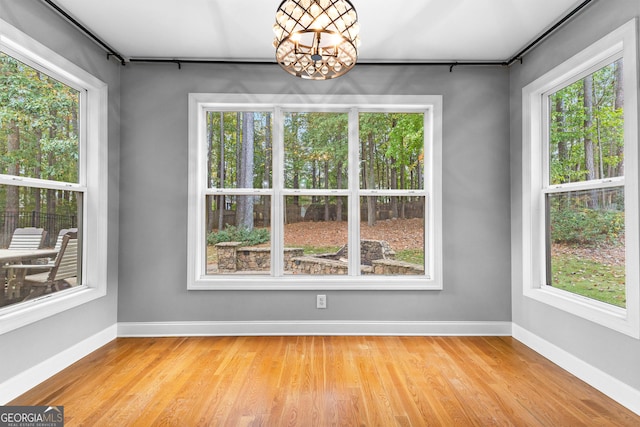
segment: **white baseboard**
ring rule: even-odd
[[[4,405],[72,364],[111,341],[117,337],[117,326],[115,324],[84,340],[48,359],[0,384],[0,405]]]
[[[118,337],[172,336],[248,336],[303,335],[361,335],[434,336],[438,335],[453,336],[470,336],[474,335],[495,336],[511,336],[511,322],[398,322],[394,321],[386,322],[358,321],[236,321],[208,321],[206,322],[124,322],[118,323]]]
[[[575,376],[603,393],[640,416],[640,391],[626,384],[589,364],[560,348],[525,329],[513,323],[512,336],[519,341]]]

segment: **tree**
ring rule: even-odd
[[[254,112],[244,112],[242,115],[242,135],[240,153],[240,162],[241,166],[238,172],[238,184],[239,188],[253,188],[254,168]],[[254,225],[253,216],[253,212],[254,200],[253,196],[238,196],[237,202],[236,221],[237,225],[252,231]]]
[[[0,142],[0,171],[5,174],[65,182],[78,182],[78,120],[79,92],[5,54],[0,53]],[[41,206],[45,203],[49,214],[77,215],[77,198],[74,192],[46,190],[37,187],[29,188],[19,186],[7,185],[0,203],[0,209],[4,210],[6,218],[14,217],[22,212],[33,212],[35,220],[34,225],[38,225]],[[5,233],[10,232],[18,224],[5,221]]]
[[[587,75],[583,81],[583,94],[584,112],[584,134],[583,136],[585,159],[586,176],[587,180],[592,180],[596,179],[596,173],[594,159],[594,146],[591,134],[591,128],[593,124],[593,75]],[[595,208],[597,201],[596,192],[592,190],[592,197],[590,198],[589,205],[591,208]]]
[[[615,62],[614,87],[615,98],[614,101],[614,112],[616,118],[621,121],[623,116],[624,98],[623,71],[623,63],[622,59]],[[624,163],[620,161],[617,165],[617,171],[610,170],[609,176],[624,176]],[[618,144],[614,147],[612,147],[611,153],[615,152],[615,156],[618,158],[622,158],[623,152],[623,144]],[[622,135],[619,134],[618,139],[622,140]],[[614,139],[612,137],[612,144],[614,143]],[[621,134],[622,132],[617,133]]]

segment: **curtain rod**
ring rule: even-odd
[[[428,61],[386,62],[360,61],[360,65],[404,65],[449,66],[450,73],[455,66],[500,66],[507,67],[518,61],[522,62],[523,57],[531,50],[591,3],[594,0],[585,0],[520,51],[507,60],[485,61]],[[93,33],[56,4],[53,0],[41,0],[46,4],[97,43],[107,52],[107,60],[112,56],[118,59],[123,67],[127,62],[176,64],[180,70],[183,64],[276,64],[276,61],[256,61],[191,59],[167,58],[131,58],[127,60]]]
[[[359,65],[398,66],[416,65],[439,66],[447,66],[451,72],[455,66],[501,66],[503,67],[509,64],[505,61],[423,61],[401,62],[384,62],[358,61]],[[276,61],[249,61],[227,60],[184,59],[156,58],[130,58],[128,62],[133,63],[153,63],[176,64],[180,70],[183,64],[241,64],[264,65],[276,65]]]
[[[594,0],[586,0],[575,8],[552,26],[544,32],[536,39],[507,61],[506,62],[507,66],[511,65],[518,60],[522,62],[522,58],[526,53],[537,45],[549,36],[549,35],[562,26],[574,16]]]
[[[94,34],[89,29],[85,27],[79,22],[69,14],[61,8],[51,0],[41,0],[53,9],[60,15],[67,20],[78,29],[82,31],[87,36],[100,45],[107,53],[107,60],[111,55],[118,59],[123,66],[125,65],[125,61],[124,57],[115,50],[108,45]]]

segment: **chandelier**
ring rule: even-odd
[[[274,46],[276,50],[276,60],[283,69],[291,74],[305,79],[324,80],[341,76],[353,68],[357,60],[357,49],[360,43],[357,13],[349,0],[284,0],[277,9],[276,22],[273,27],[275,33]]]

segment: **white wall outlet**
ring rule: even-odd
[[[327,299],[326,295],[317,295],[316,303],[316,307],[319,309],[326,309],[327,307]]]

